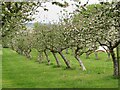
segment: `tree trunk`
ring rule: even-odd
[[[114,52],[113,49],[111,50],[110,51],[112,57],[113,63],[114,72],[113,75],[117,77],[119,76],[118,66],[118,62]]]
[[[46,57],[46,59],[48,63],[48,65],[50,65],[50,61],[46,52],[45,50],[44,53]]]
[[[86,69],[84,65],[80,59],[78,55],[75,55],[76,60],[77,60],[82,68],[83,71],[87,70]]]
[[[98,60],[98,55],[96,51],[95,54],[95,59]]]
[[[110,53],[108,51],[107,55],[108,53],[108,60],[110,60]]]
[[[118,68],[119,78],[120,76],[120,65],[119,67],[120,63],[119,64],[120,60],[120,51],[119,53],[120,49],[120,45],[118,45],[117,49],[116,47],[117,56],[118,64]]]
[[[70,54],[74,56],[74,48],[71,48],[71,52],[73,53]]]
[[[62,57],[64,61],[67,66],[67,68],[71,68],[71,67],[68,61],[64,56],[61,51],[60,53],[59,51],[60,56]]]
[[[42,61],[42,52],[39,52],[37,60],[40,64]]]
[[[31,53],[31,49],[27,49],[26,54],[28,59],[29,57],[30,61],[32,58],[31,54],[29,53]]]
[[[12,45],[11,44],[11,49],[14,50],[14,46]]]
[[[60,67],[60,63],[55,53],[53,51],[52,53],[56,61],[58,67]]]
[[[86,54],[86,59],[88,59],[89,58],[89,54],[87,52]]]
[[[68,52],[68,47],[66,50],[66,54],[70,54]]]

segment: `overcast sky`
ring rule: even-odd
[[[60,20],[58,19],[62,17],[60,16],[62,16],[60,12],[64,10],[68,11],[69,13],[74,11],[76,7],[75,8],[75,4],[74,6],[75,2],[71,0],[62,0],[63,1],[61,2],[67,1],[69,4],[70,5],[66,8],[62,8],[58,6],[54,5],[51,5],[53,4],[46,2],[48,3],[46,3],[42,5],[49,9],[48,11],[44,11],[43,8],[39,7],[38,9],[39,13],[36,14],[38,15],[34,15],[35,19],[36,20],[32,21],[32,23],[37,22],[47,23],[52,22],[57,22]],[[99,0],[89,0],[89,4],[95,4],[99,3]],[[87,2],[87,0],[81,0],[81,4],[83,4]],[[61,1],[61,0],[55,0],[57,1]],[[102,0],[104,1],[106,0]]]

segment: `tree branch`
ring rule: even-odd
[[[107,46],[108,48],[110,47],[106,44],[102,44],[98,39],[96,40],[100,45],[101,46]]]
[[[113,49],[117,47],[120,43],[120,39],[119,38],[118,42],[115,43],[112,47]]]

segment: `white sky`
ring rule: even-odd
[[[58,22],[60,17],[62,16],[60,12],[61,11],[65,10],[69,12],[69,13],[74,11],[76,7],[74,6],[76,5],[73,5],[75,2],[71,0],[62,0],[63,1],[61,2],[67,1],[69,4],[70,5],[66,8],[62,8],[58,6],[54,5],[53,6],[50,2],[49,4],[48,2],[43,5],[43,6],[47,6],[45,7],[49,9],[48,11],[44,11],[43,8],[39,7],[38,9],[39,13],[36,14],[38,15],[34,15],[35,19],[36,20],[32,21],[32,23],[37,22],[47,23],[52,22]],[[94,4],[99,3],[99,0],[89,0],[89,4]],[[87,0],[81,0],[82,5],[83,4],[87,2]],[[61,0],[55,0],[57,1],[61,1]],[[102,0],[104,1],[106,0]]]

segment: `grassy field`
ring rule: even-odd
[[[73,69],[65,69],[66,66],[60,56],[58,55],[60,61],[62,65],[60,68],[56,67],[56,65],[54,57],[49,53],[50,60],[52,61],[51,65],[47,65],[47,63],[45,59],[43,57],[44,62],[40,64],[37,62],[35,62],[35,61],[37,57],[37,52],[34,50],[33,49],[32,56],[33,56],[32,60],[30,60],[23,56],[17,54],[16,52],[9,49],[3,49],[2,64],[2,87],[5,88],[117,88],[118,86],[118,79],[116,79],[112,76],[113,72],[112,60],[107,60],[107,55],[104,53],[99,53],[99,60],[95,60],[95,58],[93,54],[92,56],[91,54],[90,59],[86,59],[84,54],[81,58],[87,69],[87,71],[82,71],[78,63],[71,54],[65,54],[65,55],[70,61],[72,68]]]

